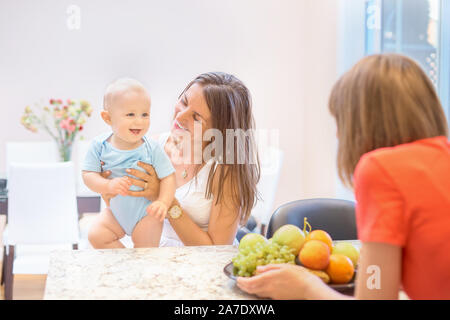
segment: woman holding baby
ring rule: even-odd
[[[252,132],[254,125],[250,93],[244,84],[234,76],[224,73],[215,72],[202,74],[190,82],[180,95],[176,104],[171,131],[152,138],[159,143],[169,158],[175,170],[175,181],[176,189],[174,201],[168,208],[159,246],[181,246],[218,245],[233,244],[239,225],[246,223],[257,198],[256,186],[259,180],[260,170],[256,146]],[[152,165],[142,161],[137,164],[142,170],[135,168],[128,169],[129,180],[134,186],[139,187],[139,191],[127,191],[127,196],[143,197],[151,201],[157,200],[160,192],[160,181]],[[244,139],[235,139],[235,135],[227,136],[227,129],[241,130],[247,134]],[[116,194],[102,194],[106,203]],[[222,137],[215,135],[203,135],[211,128]],[[226,139],[233,139],[232,155],[229,154],[229,144]],[[105,171],[101,175],[107,179],[111,172]],[[238,162],[238,156],[246,160]]]

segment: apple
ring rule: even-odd
[[[291,248],[294,255],[297,256],[305,241],[305,235],[303,231],[298,227],[294,225],[288,224],[284,225],[275,231],[272,238],[274,242],[278,243],[280,245],[285,245]]]
[[[244,235],[240,241],[239,244],[239,251],[241,251],[244,249],[249,249],[253,248],[259,243],[266,243],[267,239],[263,236],[261,234],[253,233],[249,233],[245,235]]]
[[[339,242],[334,245],[332,250],[332,254],[341,254],[347,256],[352,262],[354,266],[354,268],[356,268],[358,263],[359,257],[359,251],[353,244],[346,242]]]

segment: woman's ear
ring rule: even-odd
[[[101,116],[104,121],[109,125],[111,125],[111,117],[109,112],[105,110],[102,110],[101,112]]]

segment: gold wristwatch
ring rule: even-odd
[[[168,211],[168,215],[169,213],[170,218],[174,219],[178,219],[181,215],[182,214],[182,210],[180,206],[176,205],[173,205]]]

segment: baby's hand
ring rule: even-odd
[[[123,196],[127,196],[127,193],[132,184],[128,177],[124,176],[124,177],[115,178],[108,181],[108,192],[106,193],[115,194],[119,194]]]
[[[153,202],[147,207],[147,209],[146,210],[148,214],[153,216],[161,221],[163,221],[164,220],[168,210],[168,208],[166,204],[163,202],[158,200]]]

